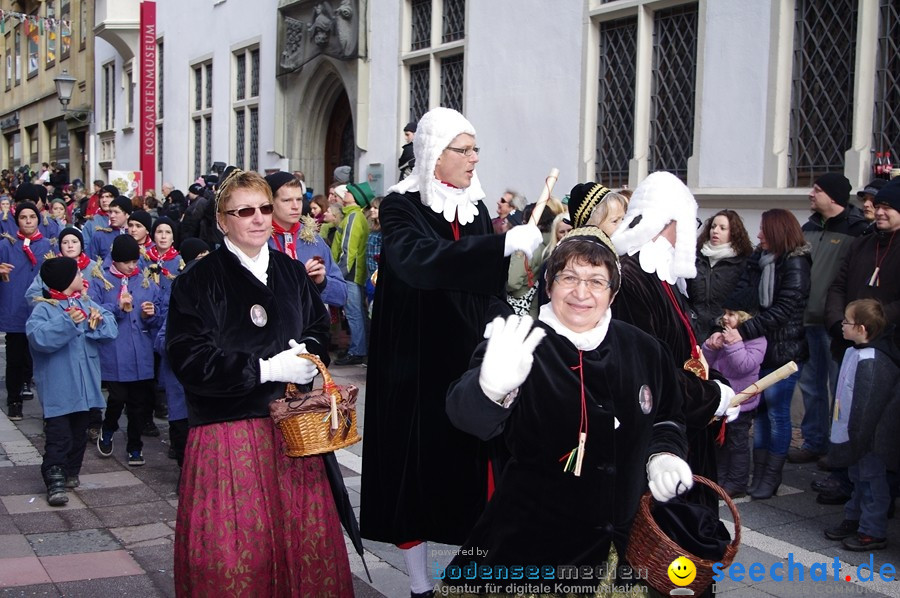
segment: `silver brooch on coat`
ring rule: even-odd
[[[266,326],[268,319],[267,311],[260,304],[254,304],[250,310],[250,319],[253,324],[261,328]]]

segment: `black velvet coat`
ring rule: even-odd
[[[727,386],[728,382],[715,370],[709,371],[709,380],[703,380],[682,368],[683,363],[691,357],[690,337],[657,276],[644,272],[639,263],[639,254],[621,257],[622,277],[621,288],[612,306],[613,318],[630,323],[659,340],[668,350],[675,363],[676,373],[684,400],[683,405],[689,445],[688,462],[693,472],[716,481],[715,438],[720,426],[709,424],[719,406],[721,395],[719,387],[713,380],[718,380]],[[677,286],[671,286],[673,291],[684,312],[688,313],[687,305]]]
[[[327,363],[328,355],[323,349],[328,339],[330,320],[316,289],[300,263],[281,253],[273,251],[269,253],[268,282],[264,285],[239,263],[237,257],[222,246],[187,269],[175,279],[172,289],[167,322],[167,351],[174,371],[185,390],[190,426],[269,416],[269,402],[284,395],[286,384],[277,382],[260,384],[259,359],[271,357],[287,349],[290,338],[306,344],[308,350],[321,356]],[[269,319],[264,327],[258,327],[250,320],[250,312],[253,305],[262,305]]]
[[[483,509],[486,501],[487,457],[486,446],[476,438],[454,428],[446,416],[445,399],[449,385],[463,373],[494,311],[509,313],[503,299],[509,262],[504,256],[504,236],[491,234],[490,218],[482,202],[475,221],[460,228],[460,241],[454,241],[450,224],[441,215],[422,205],[418,193],[389,194],[379,207],[383,238],[370,339],[363,448],[366,461],[361,484],[361,531],[365,538],[396,544],[421,539],[460,545]]]
[[[453,564],[464,565],[473,560],[485,565],[599,565],[606,562],[611,542],[615,543],[619,555],[625,555],[632,522],[647,482],[646,465],[649,455],[667,451],[684,458],[686,452],[680,389],[671,357],[660,343],[629,324],[612,320],[605,340],[593,351],[581,351],[547,325],[537,322],[548,333],[536,349],[532,370],[509,409],[496,404],[484,395],[478,382],[486,341],[479,346],[470,368],[452,388],[447,399],[447,412],[458,427],[485,439],[502,434],[511,456],[493,497]],[[577,446],[581,416],[580,362],[584,368],[588,428],[582,474],[565,473],[560,458]],[[648,387],[653,401],[641,408],[642,386]]]

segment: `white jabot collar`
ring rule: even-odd
[[[430,208],[436,213],[441,213],[447,222],[453,222],[456,215],[461,226],[473,222],[478,212],[478,203],[486,196],[480,184],[477,173],[474,173],[470,186],[464,189],[449,186],[432,177],[429,183],[429,193],[422,192],[420,178],[414,173],[402,181],[388,189],[388,193],[395,192],[399,193],[414,192],[419,192],[422,203]]]
[[[607,334],[611,318],[611,311],[608,309],[594,328],[584,332],[575,332],[566,327],[557,317],[552,308],[552,304],[549,303],[541,306],[538,319],[552,328],[559,334],[572,342],[578,350],[589,351],[597,348],[603,341]]]
[[[224,235],[224,241],[226,248],[236,256],[241,264],[256,278],[265,286],[267,283],[267,271],[269,259],[269,252],[268,243],[262,246],[258,255],[254,259],[248,256]]]

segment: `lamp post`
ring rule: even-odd
[[[83,123],[89,122],[91,115],[89,111],[70,110],[68,107],[72,96],[77,79],[70,75],[65,68],[61,74],[57,75],[54,79],[57,95],[65,115]]]

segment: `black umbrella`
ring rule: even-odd
[[[322,455],[337,510],[342,524],[362,560],[369,582],[373,582],[364,558],[364,549],[357,519],[350,502],[348,493],[336,458],[333,451]]]

